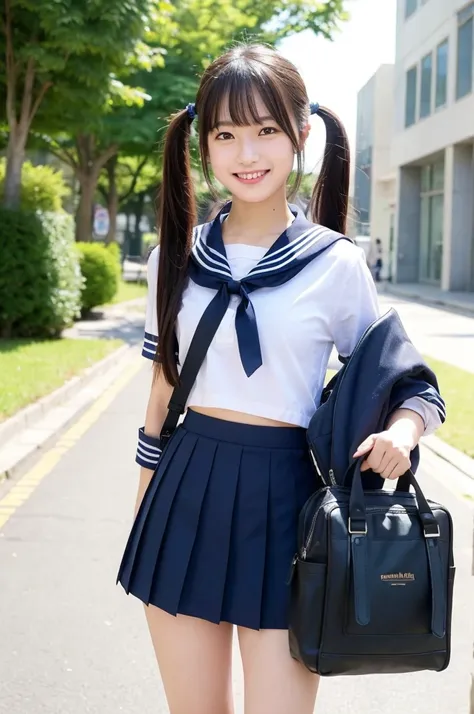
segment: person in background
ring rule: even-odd
[[[375,243],[373,254],[373,261],[372,266],[373,276],[376,283],[379,283],[381,280],[381,274],[383,266],[382,253],[382,247],[381,238],[376,238]]]

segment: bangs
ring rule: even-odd
[[[234,125],[242,127],[261,123],[262,116],[271,116],[274,120],[294,143],[297,139],[294,134],[290,116],[287,109],[287,101],[270,72],[264,72],[261,64],[257,70],[247,63],[236,62],[227,67],[227,71],[216,77],[209,83],[208,90],[202,98],[199,110],[199,120],[203,139],[217,127],[219,121],[230,120]],[[261,99],[265,110],[259,109],[257,105],[257,98]]]

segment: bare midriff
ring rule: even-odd
[[[293,427],[298,428],[298,425],[278,421],[259,416],[232,410],[217,408],[205,407],[201,407],[190,405],[189,409],[198,413],[218,419],[245,424],[264,426],[283,427]]]

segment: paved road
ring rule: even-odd
[[[400,315],[411,340],[422,353],[452,364],[469,371],[474,372],[474,318],[457,314],[440,309],[423,305],[417,302],[406,301],[394,296],[381,294],[380,299],[381,308],[384,312],[391,307],[395,308]]]
[[[136,427],[142,423],[150,375],[149,367],[146,363],[95,423],[67,452],[0,532],[0,714],[114,714],[118,712],[166,714],[167,709],[140,605],[115,586],[116,571],[131,518],[138,472],[133,462]],[[441,481],[458,483],[459,475],[433,456],[426,459],[422,482],[428,495],[448,505],[455,519],[457,568],[452,665],[444,674],[422,673],[405,676],[351,678],[323,681],[317,711],[333,714],[416,714],[468,714],[468,695],[472,642],[472,580],[470,576],[472,536],[472,512],[466,502],[443,486]],[[242,714],[242,679],[237,656],[235,674],[236,714]]]

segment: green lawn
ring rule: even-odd
[[[436,435],[452,446],[474,458],[474,374],[429,357],[424,357],[437,376],[441,394],[446,403],[447,418],[445,424],[441,426]]]
[[[145,282],[138,283],[134,282],[128,282],[121,280],[120,282],[119,289],[117,293],[110,304],[115,304],[146,296],[147,292],[147,283]]]
[[[90,339],[29,340],[25,339],[0,340],[0,422],[23,407],[58,388],[70,378],[78,374],[116,349],[122,344],[122,340]]]

